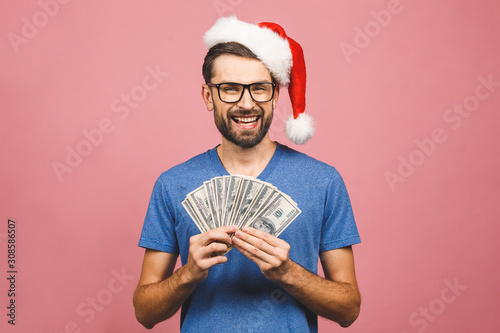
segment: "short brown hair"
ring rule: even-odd
[[[213,63],[215,62],[216,58],[222,55],[227,54],[239,56],[247,58],[260,60],[249,48],[244,45],[237,42],[228,42],[224,43],[219,43],[210,48],[205,57],[202,69],[202,74],[206,83],[210,82],[213,75]],[[276,83],[276,80],[271,73],[272,81]]]

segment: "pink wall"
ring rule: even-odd
[[[498,332],[500,287],[498,283],[500,195],[498,128],[500,117],[500,6],[498,1],[296,1],[226,0],[204,1],[99,1],[27,0],[2,4],[0,12],[0,69],[1,155],[0,304],[1,332],[145,332],[134,319],[131,297],[139,275],[143,251],[136,246],[154,181],[160,172],[218,143],[219,136],[200,98],[201,64],[205,49],[200,38],[219,16],[234,14],[249,22],[276,21],[304,47],[308,69],[307,111],[317,119],[317,135],[300,150],[339,168],[349,189],[363,243],[355,247],[358,278],[363,297],[362,315],[348,332]],[[16,221],[16,327],[8,326],[7,220]],[[281,132],[281,122],[291,111],[283,93],[271,132],[273,138],[293,147]],[[177,332],[179,316],[154,328],[153,332]],[[336,324],[320,319],[320,332],[341,331]],[[131,94],[136,97],[128,107],[122,99]],[[70,156],[70,150],[78,150],[83,157]]]

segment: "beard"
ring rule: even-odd
[[[261,142],[268,132],[272,122],[273,115],[273,111],[271,108],[271,112],[268,116],[264,117],[264,110],[255,108],[250,110],[237,109],[228,111],[226,119],[219,113],[214,104],[214,118],[216,126],[225,139],[242,148],[253,148]],[[258,129],[236,131],[231,124],[232,120],[231,117],[238,116],[246,116],[249,115],[258,115],[260,122]]]

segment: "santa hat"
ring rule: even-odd
[[[303,144],[314,135],[314,121],[312,117],[305,113],[305,100],[306,72],[303,51],[300,45],[295,41],[287,36],[283,28],[276,23],[264,22],[257,24],[252,24],[240,21],[233,16],[220,18],[204,35],[204,41],[208,49],[219,43],[237,42],[246,46],[260,59],[281,86],[287,85],[294,115],[289,117],[285,124],[286,135],[291,141],[297,144]]]

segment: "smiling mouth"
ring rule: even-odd
[[[246,126],[251,126],[256,124],[260,118],[262,116],[232,116],[231,119],[239,125]]]

